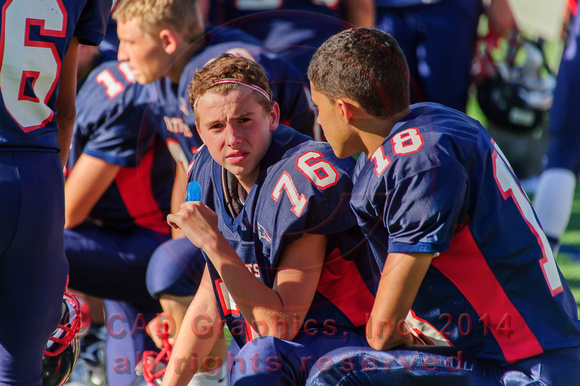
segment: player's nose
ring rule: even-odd
[[[227,144],[230,146],[235,146],[241,143],[241,131],[240,129],[236,127],[236,125],[229,124],[226,129],[227,131]]]
[[[129,59],[125,45],[122,41],[119,44],[117,58],[119,62],[128,61]]]

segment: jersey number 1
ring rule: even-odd
[[[504,199],[512,198],[529,227],[532,232],[536,237],[542,249],[543,256],[540,260],[540,264],[551,293],[555,296],[564,290],[563,289],[555,260],[551,248],[547,239],[536,218],[529,201],[514,178],[507,163],[504,159],[500,150],[494,142],[495,150],[493,154],[494,170],[496,181]]]

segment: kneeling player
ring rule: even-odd
[[[433,377],[429,385],[450,376],[463,375],[464,382],[500,384],[577,384],[580,377],[580,330],[575,301],[557,266],[548,243],[528,200],[498,147],[478,122],[455,110],[433,103],[409,104],[409,73],[404,55],[393,37],[377,29],[349,29],[328,39],[315,53],[308,70],[313,100],[319,109],[319,122],[338,157],[347,157],[359,151],[363,151],[350,203],[382,269],[382,277],[367,328],[367,341],[376,351],[335,352],[324,359],[330,368],[312,375],[312,384],[337,384],[337,372],[382,384],[403,383],[419,376]],[[419,344],[447,346],[444,352],[411,347],[411,351],[391,351],[396,348]],[[463,361],[459,367],[453,358]]]

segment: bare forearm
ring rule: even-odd
[[[95,157],[83,153],[77,160],[75,165],[65,183],[65,228],[69,229],[74,227],[85,221],[91,210],[114,180],[120,168],[118,165],[114,165]]]
[[[430,265],[432,254],[418,253],[411,254],[397,253],[390,253],[387,257],[373,308],[366,328],[368,344],[378,350],[386,350],[399,345],[410,345],[416,343],[405,322],[408,313],[414,301],[422,281]]]
[[[186,314],[164,376],[163,385],[167,386],[172,385],[187,385],[197,370],[201,362],[209,354],[222,333],[223,327],[220,315],[215,302],[209,301],[197,301],[194,299]],[[201,289],[201,291],[212,291],[211,288],[207,288]],[[202,297],[214,296],[213,293],[209,293]]]
[[[55,116],[55,120],[59,128],[59,132],[57,141],[60,149],[60,153],[61,163],[63,167],[65,166],[67,161],[68,157],[74,124],[75,116],[70,117],[66,118],[59,117],[57,113],[57,116]]]
[[[68,157],[76,115],[75,98],[76,100],[76,79],[78,56],[79,44],[77,38],[73,38],[71,42],[63,62],[59,84],[59,92],[56,103],[56,113],[54,118],[59,128],[58,140],[58,144],[60,148],[60,154],[62,165],[64,166]]]
[[[217,214],[204,204],[198,201],[184,202],[179,212],[168,215],[168,222],[172,227],[181,229],[191,242],[204,251],[218,272],[232,298],[248,323],[258,322],[264,327],[257,333],[288,339],[293,339],[309,308],[315,293],[323,263],[327,244],[327,236],[306,234],[283,249],[276,268],[276,274],[271,288],[265,285],[251,273],[219,230]],[[279,331],[277,329],[280,324],[290,326]],[[256,274],[260,274],[259,269]]]
[[[296,324],[300,326],[308,307],[302,307],[294,309],[286,307],[278,293],[260,282],[244,264],[227,241],[223,239],[211,247],[207,246],[204,250],[214,265],[236,303],[241,313],[247,321],[258,326],[260,335],[269,335],[285,339],[291,339],[298,333],[292,329]],[[285,330],[277,328],[281,325],[292,327]]]

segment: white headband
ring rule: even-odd
[[[209,89],[217,85],[222,84],[236,84],[244,86],[258,92],[262,95],[271,103],[271,99],[267,92],[258,86],[243,82],[233,78],[225,78],[213,82],[208,85],[198,96],[194,102],[193,109],[194,110],[196,109],[199,98]]]

